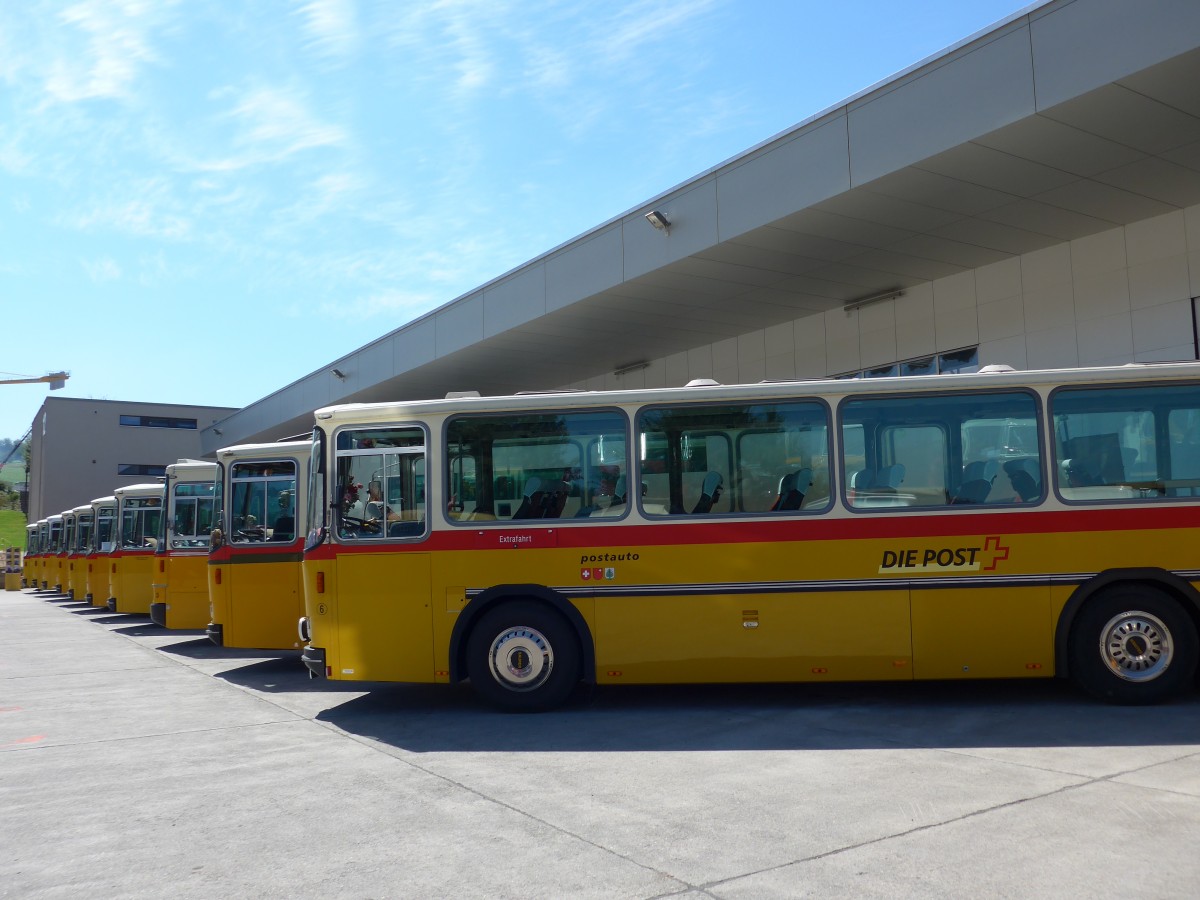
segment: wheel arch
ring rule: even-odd
[[[1155,567],[1107,569],[1079,585],[1068,600],[1059,616],[1055,633],[1055,675],[1060,678],[1069,676],[1069,646],[1071,629],[1080,611],[1091,597],[1117,585],[1138,585],[1156,588],[1173,597],[1192,620],[1194,626],[1200,633],[1200,592],[1186,579],[1170,571]]]
[[[554,609],[564,617],[576,634],[580,648],[581,681],[591,684],[595,682],[595,648],[590,628],[582,615],[564,594],[540,584],[504,584],[488,588],[468,602],[456,619],[450,639],[449,656],[449,676],[452,684],[467,679],[466,650],[469,637],[477,620],[490,609],[508,600],[533,600]]]

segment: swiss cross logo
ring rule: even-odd
[[[581,570],[581,579],[585,581],[590,580],[591,576],[591,572],[590,569],[585,568]]]
[[[982,571],[995,571],[999,563],[1008,559],[1010,547],[1000,545],[1001,536],[987,536],[981,555],[981,561],[987,560],[990,556],[990,562],[982,567]]]

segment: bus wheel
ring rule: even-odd
[[[467,668],[472,686],[483,698],[508,711],[531,712],[547,710],[559,706],[565,701],[580,679],[580,657],[577,638],[568,622],[558,613],[545,605],[528,601],[503,602],[484,613],[473,629],[467,645]]]
[[[1108,590],[1087,601],[1071,629],[1070,648],[1070,668],[1072,679],[1087,692],[1102,699],[1125,704],[1155,703],[1179,693],[1191,682],[1196,669],[1198,641],[1195,626],[1181,605],[1163,592],[1149,586],[1129,585]]]

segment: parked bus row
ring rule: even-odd
[[[203,627],[224,646],[302,647],[302,660],[314,678],[470,685],[503,709],[541,710],[562,704],[578,684],[725,683],[1069,677],[1089,693],[1116,702],[1151,703],[1196,687],[1200,572],[1192,551],[1200,516],[1200,363],[1035,372],[992,368],[976,374],[725,386],[703,380],[682,388],[619,392],[562,392],[334,406],[315,411],[313,441],[222,449],[216,463],[179,463],[155,495],[166,519],[149,551],[126,544],[154,531],[120,495],[93,502],[87,526],[65,514],[38,524],[38,548],[103,545],[98,522],[107,501],[114,530],[108,562],[123,564],[126,553],[148,555],[158,595],[147,609],[165,627]],[[96,592],[91,580],[77,585],[54,553],[41,553],[42,584]],[[129,588],[113,566],[108,585],[118,611]],[[195,573],[207,566],[207,595]]]
[[[28,525],[24,585],[63,594],[121,614],[146,614],[157,624],[170,629],[205,629],[212,642],[222,646],[263,649],[298,649],[296,621],[304,612],[299,569],[304,538],[296,532],[296,509],[303,509],[310,445],[309,441],[242,445],[219,450],[217,463],[185,459],[167,466],[163,481],[117,488],[112,495]]]

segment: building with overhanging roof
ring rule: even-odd
[[[488,394],[561,387],[606,388],[678,385],[700,376],[735,382],[961,368],[996,363],[1032,368],[1197,358],[1195,299],[1200,292],[1200,5],[1195,0],[1050,0],[1027,9],[612,219],[263,398],[202,432],[203,450],[307,431],[315,409],[332,403],[427,398],[469,388]]]

